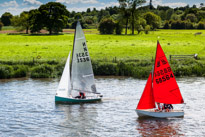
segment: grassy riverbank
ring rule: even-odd
[[[147,35],[143,34],[139,35],[99,35],[95,29],[90,31],[85,31],[88,48],[91,56],[94,71],[96,75],[120,75],[133,76],[139,78],[147,77],[148,73],[151,71],[151,67],[153,63],[152,60],[155,56],[157,40],[159,40],[168,59],[170,55],[179,55],[193,54],[197,53],[199,57],[199,60],[191,59],[172,61],[171,64],[176,76],[205,76],[205,30],[162,30],[151,32]],[[61,75],[65,61],[69,52],[72,48],[74,35],[71,30],[68,30],[66,34],[62,35],[16,35],[0,34],[0,52],[1,50],[0,59],[0,78],[19,77],[27,75],[34,77],[57,77]],[[198,32],[203,32],[199,35],[194,35]],[[6,71],[9,76],[1,76],[6,74]]]

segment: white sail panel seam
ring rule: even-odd
[[[88,77],[93,76],[93,74],[90,74],[86,75],[81,76],[83,77]]]
[[[76,38],[76,40],[86,39],[84,38],[86,37],[82,37],[80,38]]]

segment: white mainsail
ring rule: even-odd
[[[57,95],[60,96],[66,97],[71,94],[71,89],[70,74],[70,53],[69,51],[69,55],[66,62],[65,67],[63,71],[63,73],[57,90]]]
[[[75,35],[73,50],[72,62],[71,77],[72,90],[77,90],[81,92],[90,92],[94,93],[96,92],[96,88],[94,80],[94,76],[92,66],[91,61],[88,50],[85,37],[79,21],[77,23]]]

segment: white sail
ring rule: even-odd
[[[59,96],[66,97],[71,94],[70,91],[71,93],[71,89],[70,74],[70,52],[66,62],[65,67],[63,71],[63,73],[57,90],[57,95]]]
[[[92,66],[91,61],[88,50],[85,37],[83,31],[81,27],[80,22],[78,22],[76,28],[74,43],[73,50],[72,62],[71,77],[72,90],[77,90],[83,92],[91,92],[95,93],[96,92],[96,88],[94,80],[94,76]]]

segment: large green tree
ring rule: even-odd
[[[151,12],[148,12],[144,14],[144,18],[146,21],[148,25],[150,25],[152,30],[154,30],[160,27],[161,22],[161,18],[157,15]]]
[[[129,7],[127,2],[119,0],[118,0],[120,4],[120,12],[122,19],[122,21],[125,21],[125,35],[127,35],[127,32],[129,20],[131,14],[130,11]]]
[[[21,13],[19,17],[18,15],[13,17],[11,20],[13,26],[22,31],[22,30],[26,30],[26,34],[28,34],[29,26],[29,13],[25,11]]]
[[[3,24],[0,20],[0,31],[2,29],[3,25]]]
[[[49,3],[42,5],[41,5],[39,9],[38,9],[41,14],[43,20],[42,21],[43,25],[48,29],[49,33],[49,34],[61,32],[62,30],[67,24],[69,13],[64,5],[60,3],[56,2],[49,2]]]
[[[99,24],[98,30],[99,30],[101,34],[113,34],[114,32],[115,27],[115,23],[112,18],[103,18]]]
[[[123,4],[128,5],[129,11],[130,9],[131,17],[131,22],[132,34],[134,34],[135,24],[135,19],[136,21],[135,16],[135,15],[137,7],[138,7],[147,1],[145,0],[118,0],[121,6],[121,4]]]
[[[31,33],[40,32],[40,31],[43,27],[43,19],[39,10],[37,9],[33,9],[35,10],[30,10],[29,13],[29,24]]]
[[[1,18],[1,22],[5,25],[3,26],[7,26],[11,25],[11,18],[14,16],[10,13],[8,12],[4,12],[6,13],[2,14]]]

